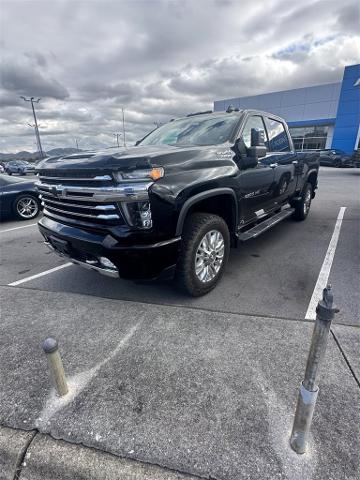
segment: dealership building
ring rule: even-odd
[[[332,148],[342,150],[351,154],[356,148],[360,148],[360,64],[345,67],[342,81],[338,83],[332,83],[246,97],[236,97],[214,102],[214,111],[224,111],[231,105],[238,109],[252,108],[266,111],[278,115],[286,120],[290,128],[291,135],[296,149],[300,150]]]

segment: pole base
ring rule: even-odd
[[[301,383],[298,399],[290,442],[291,448],[298,454],[304,454],[306,451],[308,438],[318,393],[318,388],[314,391],[308,391]]]

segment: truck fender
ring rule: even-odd
[[[186,218],[187,214],[192,206],[201,201],[208,198],[220,195],[230,195],[233,199],[235,210],[235,214],[234,225],[236,228],[238,216],[238,207],[236,195],[233,189],[226,187],[223,188],[217,188],[205,191],[195,195],[190,198],[186,200],[182,207],[177,221],[176,232],[176,236],[180,236],[182,232],[184,223]]]

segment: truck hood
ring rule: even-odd
[[[219,146],[194,146],[180,147],[165,145],[158,145],[154,146],[140,146],[107,150],[99,152],[84,152],[67,156],[49,158],[44,160],[37,165],[37,171],[62,170],[99,170],[103,171],[129,170],[159,166],[174,166],[188,161],[197,157],[206,158],[218,151],[230,151],[229,147]]]

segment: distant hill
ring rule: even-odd
[[[0,161],[19,160],[30,161],[35,161],[40,159],[39,152],[20,151],[16,153],[0,153]],[[55,148],[45,152],[47,156],[55,156],[68,155],[82,151],[82,150],[74,148]]]

